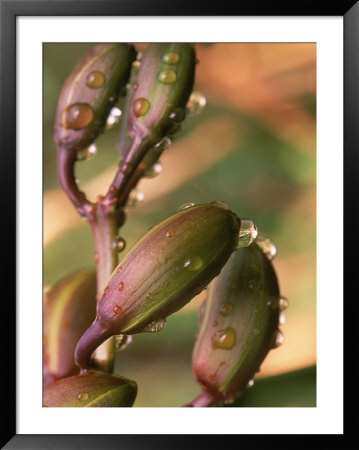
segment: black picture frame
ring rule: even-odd
[[[1,448],[12,449],[68,449],[72,448],[95,449],[163,449],[196,448],[200,446],[247,445],[262,445],[270,439],[276,442],[276,446],[286,445],[294,436],[276,435],[167,435],[165,429],[161,435],[20,435],[16,433],[16,292],[17,287],[16,270],[16,129],[16,17],[23,16],[210,16],[342,16],[344,20],[344,180],[345,236],[351,236],[350,245],[353,246],[355,219],[349,209],[349,203],[353,206],[355,192],[354,188],[359,156],[357,151],[359,127],[359,2],[355,0],[343,0],[335,2],[314,1],[288,2],[272,0],[206,2],[205,6],[199,2],[151,0],[90,0],[84,1],[52,0],[0,0],[1,65],[0,92],[0,171],[0,192],[7,194],[2,197],[6,220],[1,220],[1,252],[4,264],[1,272],[3,300],[2,305],[2,359],[5,363],[2,372],[2,407]],[[351,325],[355,315],[354,307],[346,303],[345,314],[346,328],[352,331]],[[309,440],[313,446],[320,436],[297,435],[297,443]],[[352,276],[344,272],[344,283],[346,291],[351,293]],[[351,433],[353,419],[348,418],[345,422],[345,434]],[[345,348],[346,373],[350,372],[348,354],[350,350]],[[349,253],[349,239],[344,241],[344,251],[347,258]],[[331,439],[338,441],[344,436],[330,435]]]

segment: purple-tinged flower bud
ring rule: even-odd
[[[133,381],[127,379],[116,375],[116,376],[96,371],[88,371],[81,374],[59,380],[45,387],[43,393],[43,407],[131,407],[135,400],[137,393],[137,384]]]
[[[149,44],[140,61],[136,61],[139,67],[132,94],[128,122],[128,130],[136,145],[140,142],[139,148],[136,148],[136,153],[144,153],[156,144],[161,152],[161,142],[168,134],[172,134],[186,116],[186,106],[193,87],[196,59],[194,45],[187,43],[156,43]]]
[[[73,70],[67,79],[60,94],[56,115],[54,140],[58,146],[64,147],[68,150],[80,150],[89,146],[103,129],[111,108],[116,102],[121,91],[125,86],[129,76],[132,62],[135,58],[136,52],[132,45],[121,43],[107,43],[97,45],[85,55]]]
[[[89,367],[91,353],[105,340],[113,334],[132,334],[148,331],[158,331],[164,326],[166,318],[181,308],[203,289],[218,274],[236,246],[239,238],[240,220],[229,210],[215,204],[193,206],[177,212],[150,229],[127,253],[113,273],[97,306],[96,320],[79,341],[75,354],[78,365],[84,370]]]
[[[260,365],[270,350],[278,346],[280,307],[280,295],[277,277],[269,257],[263,250],[262,241],[259,246],[255,243],[246,248],[240,248],[233,253],[224,267],[220,275],[210,284],[198,338],[193,353],[193,374],[203,389],[203,393],[191,404],[195,406],[217,406],[223,403],[231,402],[241,394],[248,384],[251,385],[255,373],[259,371]]]
[[[79,270],[65,277],[55,284],[46,295],[46,302],[44,306],[44,384],[55,379],[66,377],[78,373],[78,368],[75,363],[74,358],[74,351],[78,341],[81,336],[94,320],[96,313],[96,273],[92,270]]]

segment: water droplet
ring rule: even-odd
[[[181,122],[185,119],[186,111],[184,108],[176,108],[171,114],[170,112],[169,119],[172,121],[176,123],[180,123]]]
[[[138,87],[139,87],[138,83],[135,83],[133,86],[133,90],[136,91],[137,91]]]
[[[101,87],[104,83],[105,81],[105,77],[103,73],[99,71],[94,71],[90,73],[87,78],[86,84],[88,87],[93,89]]]
[[[184,268],[185,268],[190,271],[195,271],[199,270],[202,266],[203,264],[203,260],[198,256],[193,256],[195,257],[188,258],[184,263]]]
[[[118,291],[120,291],[120,292],[124,290],[125,285],[123,281],[121,281],[118,286]]]
[[[206,99],[204,95],[197,91],[196,91],[191,94],[188,102],[186,106],[188,114],[193,116],[195,115],[199,115],[203,110],[206,104]]]
[[[247,385],[247,387],[252,387],[254,384],[254,379],[252,379],[254,378],[250,379]]]
[[[254,279],[250,279],[248,283],[248,289],[252,291],[258,291],[261,285],[259,281]]]
[[[280,297],[279,304],[279,309],[282,311],[286,309],[288,307],[289,303],[286,297]]]
[[[121,237],[117,237],[113,242],[112,247],[118,251],[119,253],[123,251],[124,250],[126,246],[126,242],[124,238]]]
[[[89,397],[88,393],[86,392],[82,392],[77,395],[78,400],[82,401],[86,401]]]
[[[106,295],[108,293],[109,289],[108,285],[104,290],[103,295]]]
[[[155,143],[154,148],[157,152],[161,153],[170,147],[172,143],[171,139],[168,137],[164,137],[163,139],[156,144]]]
[[[228,316],[232,313],[233,309],[233,305],[231,302],[225,301],[219,305],[219,311],[222,316]]]
[[[280,312],[279,317],[279,323],[280,325],[284,325],[286,320],[286,317],[284,312]]]
[[[115,107],[114,107],[112,108],[111,109],[109,115],[107,118],[106,123],[106,129],[109,130],[113,128],[117,123],[119,123],[122,112],[119,108]]]
[[[162,330],[165,326],[166,324],[166,320],[159,320],[161,321],[151,323],[147,326],[145,327],[144,331],[147,332],[158,332]]]
[[[150,292],[146,294],[146,300],[148,301],[152,299],[153,298],[153,294],[154,293]]]
[[[270,298],[266,303],[266,305],[273,309],[277,309],[279,306],[279,298],[277,297],[272,297],[274,298]]]
[[[158,162],[154,164],[145,172],[145,176],[149,178],[153,178],[161,174],[162,172],[162,164],[159,162]]]
[[[66,129],[71,128],[69,129],[79,130],[83,129],[91,123],[94,117],[94,113],[90,105],[86,103],[76,103],[68,106],[62,113],[62,126]]]
[[[138,61],[141,61],[143,56],[143,53],[142,52],[138,52],[136,58]]]
[[[122,265],[121,267],[120,265],[117,270],[117,273],[121,272],[123,269]]]
[[[100,256],[98,252],[95,252],[94,255],[94,260],[97,265],[100,261]]]
[[[236,341],[236,334],[234,329],[230,327],[227,327],[227,328],[220,330],[215,333],[214,334],[212,338],[212,345],[213,349],[219,349],[228,350],[232,349],[235,345]]]
[[[120,351],[124,350],[132,341],[132,335],[131,335],[120,334],[115,336],[115,348]]]
[[[229,290],[236,290],[238,287],[238,282],[235,280],[227,280],[226,285]]]
[[[284,336],[280,330],[278,330],[274,333],[272,349],[277,348],[284,342]]]
[[[276,246],[275,245],[271,239],[264,237],[260,236],[256,239],[256,243],[267,257],[270,261],[274,258],[277,252]]]
[[[144,196],[143,192],[136,189],[134,189],[130,192],[126,205],[130,207],[135,207],[136,205],[144,200]]]
[[[173,52],[167,52],[163,57],[163,61],[168,64],[175,64],[179,62],[180,58],[180,57],[177,53]]]
[[[133,112],[136,117],[140,117],[145,115],[149,110],[150,109],[150,105],[149,101],[143,98],[136,99],[133,105]]]
[[[174,235],[174,231],[172,230],[168,230],[167,232],[166,230],[165,236],[168,237],[173,237]]]
[[[191,202],[189,202],[182,204],[177,210],[177,211],[181,211],[189,208],[195,206],[195,203]]]
[[[161,71],[158,76],[158,81],[163,84],[172,84],[176,81],[177,77],[177,76],[176,72],[170,69],[166,69],[162,71]]]
[[[116,304],[115,306],[114,304],[113,311],[116,314],[121,314],[122,312],[122,307]]]
[[[138,70],[139,69],[141,65],[141,61],[137,60],[133,62],[132,65],[134,68]]]
[[[77,161],[88,161],[92,159],[96,154],[97,152],[97,148],[96,144],[91,144],[90,146],[85,149],[78,151],[76,155]]]
[[[222,208],[226,210],[229,210],[229,208],[228,204],[223,201],[217,200],[218,201],[211,202],[211,205],[217,206]]]
[[[241,219],[241,222],[238,243],[236,248],[247,247],[252,244],[252,243],[256,238],[258,233],[258,229],[257,228],[253,221],[249,219]]]

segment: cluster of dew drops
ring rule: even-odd
[[[169,118],[175,122],[179,122],[183,121],[186,115],[193,116],[199,115],[203,110],[206,104],[206,98],[199,91],[194,91],[190,96],[185,109],[179,109],[170,114]],[[74,104],[67,108],[67,120],[70,121],[72,116],[72,127],[83,127],[89,125],[94,115],[88,113],[92,111],[85,108],[86,104]],[[158,82],[164,84],[172,84],[176,82],[177,76],[174,66],[180,61],[180,56],[176,53],[170,52],[163,55],[163,61],[171,67],[160,71],[157,78]],[[91,71],[87,78],[87,86],[92,89],[100,88],[105,83],[105,77],[103,73],[99,71]],[[113,106],[110,111],[106,121],[105,131],[112,130],[120,121],[123,112],[117,107]],[[144,198],[144,193],[135,187],[129,194],[126,204],[127,207],[134,207],[143,202]],[[145,99],[140,98],[135,101],[133,107],[134,114],[138,117],[145,115],[150,110],[150,103]],[[90,146],[78,152],[77,157],[77,161],[91,161],[97,153],[97,147],[94,142]],[[158,176],[162,173],[162,166],[161,162],[157,161],[143,174],[147,178],[154,178]],[[157,153],[161,154],[172,145],[171,137],[166,136],[153,146]],[[126,246],[125,240],[120,236],[114,241],[113,245],[120,253],[124,250]],[[134,70],[138,70],[141,65],[142,53],[138,53],[137,58],[133,63]],[[133,85],[129,84],[126,87],[127,91],[138,89],[138,83]],[[76,177],[75,181],[78,185],[81,181]],[[87,217],[83,214],[82,218],[86,221]]]

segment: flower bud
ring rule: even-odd
[[[220,275],[210,284],[199,334],[193,353],[193,372],[197,380],[203,388],[205,396],[213,399],[212,403],[205,406],[215,406],[224,402],[230,402],[240,395],[256,373],[267,354],[274,347],[278,331],[280,308],[280,296],[277,278],[272,265],[269,259],[257,244],[253,244],[247,248],[238,249],[232,254]],[[200,402],[200,395],[197,405],[195,400],[194,406],[202,406]]]
[[[237,244],[239,231],[240,221],[231,211],[215,204],[194,206],[179,211],[163,220],[147,232],[132,248],[121,261],[113,273],[97,306],[97,314],[95,322],[82,337],[76,349],[75,355],[78,365],[83,369],[88,367],[90,355],[109,336],[117,334],[133,334],[146,331],[159,331],[164,324],[166,317],[180,309],[196,295],[218,274]]]
[[[144,148],[147,150],[159,142],[168,134],[172,134],[185,117],[187,103],[193,87],[196,59],[194,45],[187,43],[155,43],[149,45],[145,51],[141,60],[130,105],[128,125],[130,134],[133,139],[142,141],[139,152]]]
[[[78,368],[74,361],[74,351],[78,341],[81,336],[94,320],[96,313],[96,273],[92,270],[79,270],[67,276],[54,285],[46,295],[47,300],[44,306],[44,384],[46,385],[50,381],[78,373]]]
[[[132,45],[122,43],[106,44],[97,45],[85,55],[70,74],[64,85],[59,98],[55,123],[55,130],[54,139],[57,145],[72,149],[79,150],[85,148],[91,144],[104,127],[111,108],[117,101],[119,94],[126,84],[129,76],[132,62],[135,58],[136,52]]]
[[[96,371],[88,371],[81,374],[59,380],[45,387],[43,393],[43,407],[131,407],[135,400],[137,393],[137,384],[133,381],[117,376],[111,375]]]

